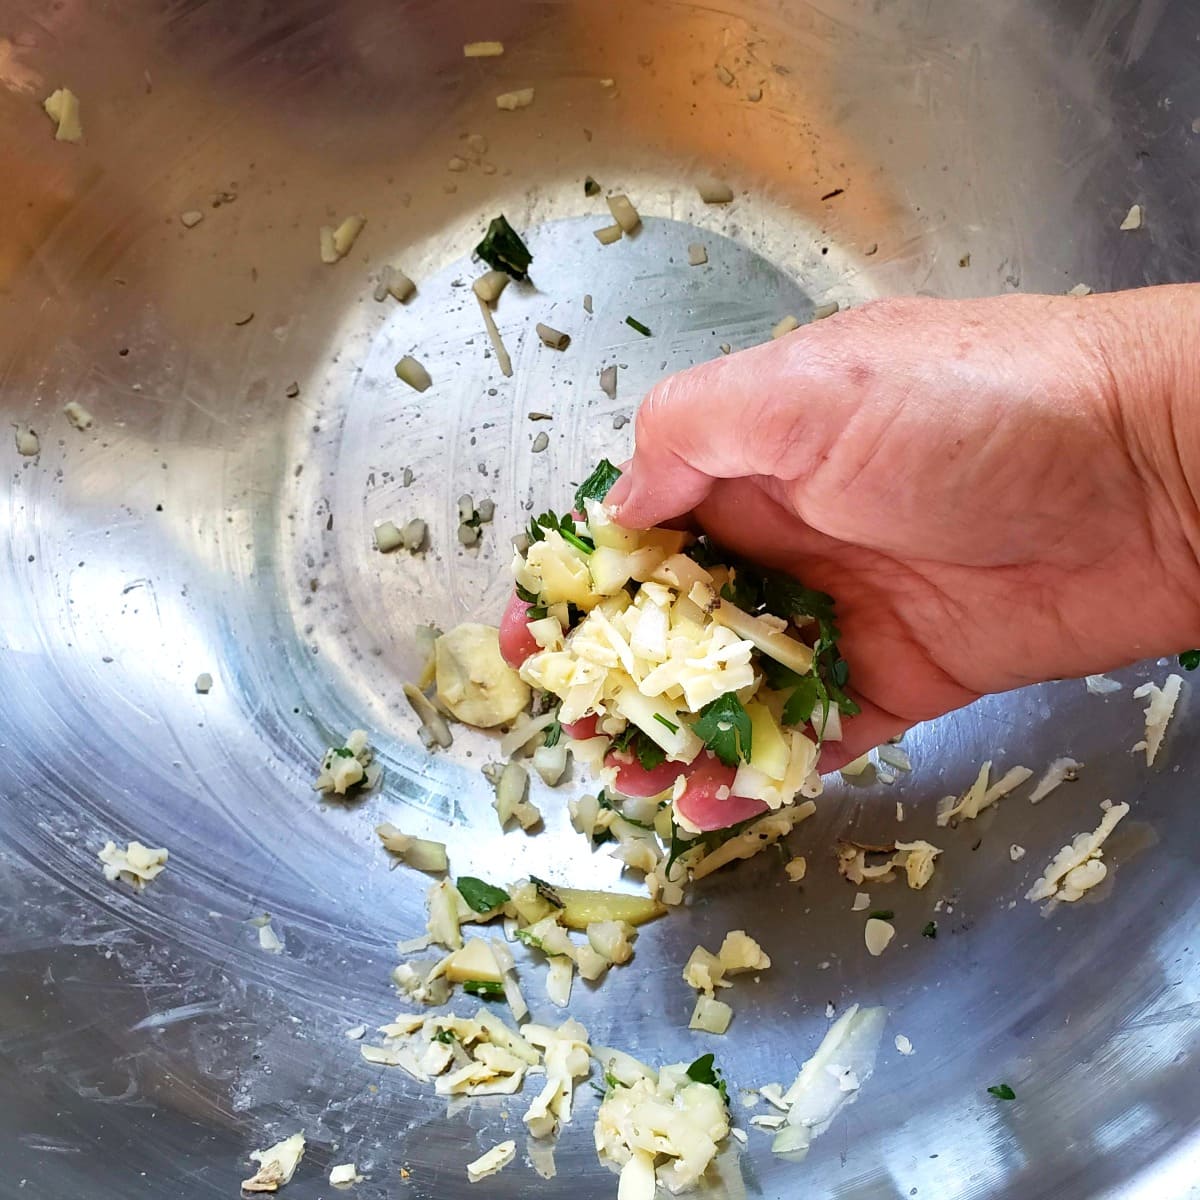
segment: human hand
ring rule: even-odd
[[[890,300],[864,306],[745,352],[699,366],[656,385],[638,412],[635,458],[607,499],[621,524],[641,529],[690,513],[719,544],[834,595],[860,715],[846,722],[844,742],[827,745],[821,767],[831,770],[889,737],[987,694],[1053,678],[1095,673],[1200,642],[1200,403],[1187,353],[1200,313],[1195,289],[1179,286],[1087,298],[1012,296],[976,301]]]

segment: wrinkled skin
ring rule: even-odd
[[[834,594],[861,716],[847,722],[844,742],[826,746],[821,767],[829,770],[913,725],[993,693],[1052,678],[1093,673],[1200,644],[1200,520],[1200,402],[1191,350],[1200,321],[1200,288],[1172,287],[1086,298],[1015,296],[975,301],[896,300],[872,304],[667,379],[651,392],[638,412],[635,458],[607,500],[620,524],[641,529],[688,514],[720,544]]]

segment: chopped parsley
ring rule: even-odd
[[[606,458],[600,461],[592,472],[578,487],[575,494],[575,506],[581,512],[584,508],[584,502],[588,499],[603,501],[612,487],[621,476],[621,471]]]
[[[605,1084],[609,1091],[613,1091],[618,1087],[625,1087],[629,1086],[625,1084],[610,1072],[605,1072],[604,1075]]]
[[[504,999],[504,988],[502,984],[497,982],[484,980],[468,980],[463,983],[463,990],[469,994],[477,996],[483,999]]]
[[[563,732],[563,727],[557,716],[545,730],[544,740],[543,744],[547,747],[555,747],[559,742]]]
[[[665,761],[666,753],[661,747],[635,726],[631,724],[612,741],[612,750],[633,755],[645,771],[653,770]]]
[[[1178,657],[1179,664],[1186,670],[1191,671],[1200,667],[1200,649],[1192,649],[1183,652]]]
[[[540,937],[532,933],[527,929],[516,929],[515,934],[518,941],[527,946],[540,950],[544,949],[543,942]]]
[[[455,886],[469,907],[476,913],[484,913],[489,912],[508,902],[510,898],[509,893],[476,877],[460,876],[456,881]]]
[[[1011,1086],[1006,1083],[1002,1083],[987,1088],[987,1092],[995,1098],[1006,1101],[1012,1101],[1016,1099],[1015,1093]]]
[[[347,747],[343,746],[343,747],[334,748],[332,752],[335,756],[343,758],[354,758],[355,756],[354,752]]]
[[[660,724],[666,728],[672,733],[678,733],[679,729],[679,725],[669,720],[658,713],[653,713],[653,718]]]
[[[458,1040],[454,1032],[449,1029],[440,1029],[434,1036],[433,1040],[443,1044],[450,1044]]]
[[[874,910],[869,913],[869,918],[887,921],[891,921],[895,915],[893,910]]]
[[[930,920],[923,928],[921,932],[921,936],[930,939],[936,939],[937,935],[937,925],[936,921]]]
[[[791,691],[783,706],[782,717],[785,725],[803,725],[810,720],[819,696],[822,681],[814,674],[802,675],[790,668],[764,656],[760,663],[768,686],[777,691]]]
[[[556,531],[567,541],[586,555],[593,554],[595,547],[590,538],[577,532],[576,522],[571,514],[560,517],[549,511],[531,520],[526,532],[531,543],[544,540],[546,531]]]
[[[517,582],[515,586],[516,594],[520,600],[530,606],[527,610],[526,617],[528,621],[542,619],[548,615],[548,607],[542,603],[540,596],[526,588]]]
[[[752,726],[750,717],[735,693],[730,692],[704,706],[700,711],[699,719],[693,724],[693,730],[726,766],[736,766],[740,760],[750,760],[752,747]]]
[[[555,908],[562,909],[565,905],[551,884],[535,876],[530,875],[530,880],[534,885],[538,894]]]
[[[492,268],[502,271],[518,281],[525,281],[533,255],[502,214],[492,220],[484,237],[475,249],[475,253]]]
[[[686,1075],[695,1082],[708,1084],[718,1090],[727,1107],[729,1103],[727,1086],[719,1069],[715,1067],[715,1055],[709,1052],[696,1060],[687,1068]]]
[[[644,336],[648,337],[652,336],[650,328],[633,316],[628,316],[624,319],[626,324]]]

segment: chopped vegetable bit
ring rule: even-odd
[[[468,906],[477,913],[486,913],[495,910],[510,900],[510,894],[503,889],[472,876],[459,876],[455,885]]]
[[[700,197],[705,204],[726,204],[732,202],[734,194],[730,185],[724,181],[714,180],[710,180],[699,183],[698,190]]]
[[[890,910],[874,910],[869,915],[870,918],[877,919],[884,921],[891,921],[894,917],[894,911]]]
[[[480,41],[463,44],[463,57],[470,58],[496,57],[504,54],[504,45],[499,41]]]
[[[91,428],[94,422],[93,414],[83,405],[75,400],[65,404],[63,411],[71,425],[76,429],[82,432]]]
[[[930,920],[922,929],[921,936],[930,939],[936,939],[937,935],[937,922]]]
[[[353,215],[346,218],[336,227],[322,226],[320,230],[320,247],[322,261],[328,264],[335,263],[347,255],[353,246],[366,223],[366,219],[360,215]]]
[[[688,247],[688,259],[689,265],[694,266],[705,265],[708,261],[708,255],[706,247],[700,243],[690,243]]]
[[[622,227],[618,224],[602,227],[593,231],[593,234],[600,243],[604,245],[610,245],[620,240],[623,235]]]
[[[418,392],[424,392],[431,386],[432,380],[428,371],[420,362],[410,355],[406,355],[397,362],[395,369],[397,377]]]
[[[197,693],[202,694],[207,694],[212,691],[213,683],[213,678],[211,674],[207,673],[203,673],[197,676],[194,686]]]
[[[1140,229],[1142,227],[1144,215],[1144,208],[1139,204],[1133,204],[1119,226],[1121,231],[1132,231]]]
[[[154,879],[164,870],[169,854],[165,848],[150,848],[136,840],[129,842],[125,850],[120,850],[114,842],[108,841],[97,855],[103,865],[104,877],[111,882],[121,879],[140,892],[146,884]]]
[[[467,1165],[468,1182],[475,1183],[484,1178],[495,1174],[511,1163],[515,1157],[516,1149],[515,1141],[507,1140],[497,1145],[472,1162]]]
[[[475,249],[475,253],[492,268],[502,271],[519,281],[525,280],[532,260],[532,255],[521,238],[510,225],[504,215],[500,214],[490,222],[487,232]]]
[[[695,1060],[686,1070],[687,1077],[695,1082],[704,1083],[716,1088],[727,1106],[729,1102],[727,1086],[719,1069],[715,1065],[715,1057],[713,1053],[708,1053]]]
[[[193,228],[201,222],[204,218],[204,213],[200,210],[188,210],[180,214],[180,220],[185,228]]]
[[[630,315],[625,318],[625,323],[636,331],[644,336],[648,337],[652,336],[650,328],[634,317]]]
[[[33,429],[26,427],[18,427],[15,436],[16,449],[21,456],[32,457],[38,455],[40,451],[40,439]]]
[[[626,195],[622,194],[615,194],[607,197],[606,201],[614,220],[620,227],[623,233],[627,235],[633,234],[640,227],[641,219],[637,211]]]
[[[995,1098],[1006,1101],[1012,1101],[1016,1099],[1015,1093],[1011,1086],[1005,1083],[988,1087],[987,1092]]]
[[[583,186],[585,196],[590,198],[599,195],[601,191],[601,187],[595,179],[589,175],[585,179]]]
[[[332,1166],[329,1175],[329,1181],[332,1186],[345,1188],[363,1181],[364,1177],[359,1173],[355,1163],[348,1163]]]
[[[374,829],[385,849],[415,869],[432,873],[440,873],[449,870],[449,865],[446,844],[405,834],[391,823],[382,823]]]
[[[513,111],[530,106],[533,102],[535,93],[534,88],[530,87],[498,95],[495,100],[497,108],[507,111]]]
[[[1179,665],[1184,669],[1190,671],[1197,669],[1200,665],[1200,649],[1193,649],[1182,652],[1178,657]]]
[[[301,1131],[264,1150],[252,1151],[249,1157],[260,1164],[255,1175],[241,1183],[241,1190],[251,1192],[273,1192],[290,1181],[305,1151],[305,1137]]]
[[[540,322],[535,325],[535,330],[543,344],[552,349],[565,350],[570,344],[570,335]]]
[[[771,330],[771,339],[776,340],[797,329],[800,323],[794,315],[787,315],[780,320]]]
[[[464,991],[484,999],[503,999],[505,995],[503,983],[486,980],[465,980],[462,985]]]
[[[58,88],[43,101],[44,111],[56,125],[55,140],[76,143],[82,139],[83,135],[80,119],[79,101],[77,96],[67,88]]]
[[[867,920],[864,930],[864,938],[867,949],[872,956],[880,956],[895,936],[895,928],[886,920],[872,916]]]

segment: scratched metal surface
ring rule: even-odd
[[[41,435],[36,460],[0,443],[0,529],[0,1197],[236,1196],[249,1151],[302,1127],[310,1147],[288,1197],[327,1197],[329,1163],[358,1161],[361,1199],[468,1195],[463,1163],[503,1136],[517,1135],[523,1157],[486,1187],[490,1197],[614,1195],[590,1145],[591,1091],[557,1147],[558,1177],[542,1182],[525,1162],[519,1102],[444,1106],[403,1075],[365,1066],[343,1031],[393,1017],[393,941],[420,931],[424,880],[389,868],[370,831],[380,818],[448,840],[456,872],[615,883],[615,866],[569,833],[560,798],[543,797],[545,833],[499,837],[480,770],[492,744],[460,731],[450,754],[423,754],[399,690],[416,666],[413,625],[488,616],[503,602],[507,540],[531,504],[555,502],[598,454],[625,454],[633,427],[615,428],[651,382],[677,367],[762,340],[779,317],[834,298],[1114,287],[1195,277],[1199,13],[1187,2],[936,6],[916,0],[731,5],[381,3],[353,0],[0,6],[0,412]],[[1129,754],[1141,717],[1129,687],[1165,664],[1124,671],[1125,691],[1100,699],[1072,681],[985,702],[906,741],[918,770],[892,787],[835,785],[792,846],[813,864],[802,890],[784,884],[773,857],[707,881],[692,906],[643,932],[635,964],[572,1002],[593,1037],[653,1059],[691,1058],[709,1047],[685,1028],[691,1000],[678,971],[691,947],[742,925],[762,939],[776,968],[735,990],[736,1023],[716,1049],[737,1086],[785,1082],[824,1031],[826,1001],[884,1003],[892,1012],[876,1076],[800,1166],[774,1160],[757,1129],[717,1195],[990,1198],[1187,1196],[1195,1186],[1200,976],[1191,941],[1197,913],[1196,716],[1185,710],[1155,772]],[[897,945],[871,960],[826,849],[839,831],[893,837],[895,800],[908,805],[905,834],[930,835],[933,799],[968,783],[982,757],[1039,768],[1065,752],[1088,763],[1082,781],[1033,810],[1019,794],[982,821],[936,838],[947,850],[928,891],[876,890],[897,915]],[[1095,820],[1104,797],[1132,801],[1104,899],[1045,919],[1019,897],[1056,847]],[[509,290],[498,311],[516,375],[500,378],[464,284],[477,231],[499,209],[530,234],[535,284]],[[322,806],[309,787],[321,749],[356,724],[369,729],[387,770],[382,792],[352,806]],[[142,897],[103,882],[94,853],[108,837],[170,847],[169,869]],[[588,232],[608,217],[580,188],[586,173],[630,193],[647,219],[642,236],[603,249]],[[432,551],[418,559],[372,552],[373,522],[419,515],[430,521]],[[453,503],[462,491],[496,499],[499,517],[476,552],[455,545]],[[55,145],[39,99],[63,83],[82,97],[85,144]],[[317,226],[356,210],[369,224],[346,262],[318,262]],[[371,274],[392,258],[420,282],[407,307],[371,300]],[[733,181],[739,198],[724,211],[701,206],[691,183],[713,171]],[[417,397],[390,370],[410,350],[429,366],[435,386]],[[570,351],[555,356],[530,335],[538,318],[571,332]],[[284,953],[264,954],[247,919],[269,910]],[[502,37],[503,59],[464,63],[462,41]],[[473,132],[490,148],[461,174],[445,167]],[[531,109],[497,113],[496,92],[535,85]],[[96,414],[91,432],[72,430],[60,411],[73,398]],[[1115,229],[1131,202],[1146,204],[1147,229],[1131,236]],[[607,363],[620,364],[615,402],[596,387]],[[999,1106],[983,1088],[1012,1082],[1020,1102]],[[706,242],[709,266],[686,266],[687,242]],[[918,936],[942,896],[938,940]],[[630,312],[655,331],[644,340],[621,322]],[[890,1049],[898,1031],[917,1047],[911,1059]]]

